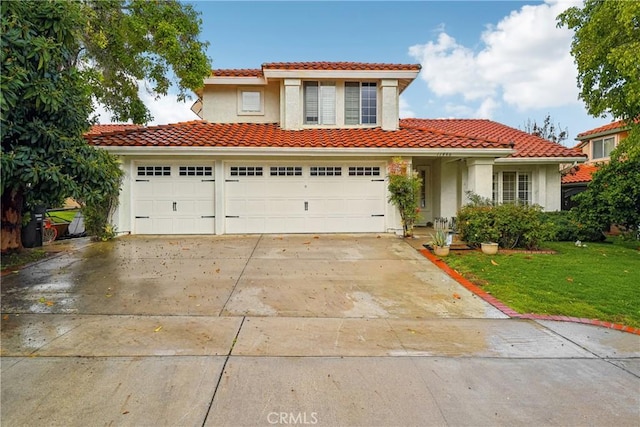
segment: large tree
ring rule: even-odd
[[[558,16],[559,25],[567,27],[575,31],[571,47],[571,51],[578,69],[578,83],[580,90],[580,96],[584,101],[590,114],[594,116],[601,116],[608,114],[620,119],[630,120],[640,117],[640,1],[585,0],[583,7],[571,7]]]
[[[586,191],[575,197],[579,204],[577,210],[581,219],[586,222],[594,222],[603,227],[613,223],[625,226],[631,231],[637,231],[640,223],[640,53],[640,1],[585,0],[583,7],[571,7],[557,17],[560,24],[576,31],[570,48],[578,70],[578,84],[581,97],[591,115],[602,116],[609,114],[616,118],[624,120],[629,127],[628,136],[612,153],[610,162],[601,166]]]
[[[192,8],[176,2],[112,1],[22,1],[2,2],[0,93],[2,150],[1,155],[2,225],[1,244],[3,253],[21,249],[22,210],[40,204],[55,205],[68,195],[98,206],[119,191],[121,173],[116,159],[104,151],[88,146],[83,139],[93,108],[92,99],[97,99],[114,112],[118,120],[130,120],[141,124],[150,118],[148,111],[138,96],[137,88],[139,80],[145,80],[157,94],[167,94],[173,71],[178,80],[179,96],[185,97],[189,89],[196,90],[202,83],[202,78],[210,72],[208,61],[203,51],[205,45],[197,40],[200,22]]]

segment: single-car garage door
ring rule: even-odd
[[[311,163],[269,164],[247,163],[227,165],[225,187],[226,233],[298,233],[321,232],[383,232],[385,228],[385,191],[384,164],[375,162],[371,164],[333,164]]]
[[[207,234],[215,232],[215,186],[213,165],[207,164],[168,164],[157,163],[153,164],[136,164],[133,191],[134,234]]]

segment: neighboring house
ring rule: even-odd
[[[437,217],[453,217],[466,200],[468,191],[502,202],[536,203],[551,211],[560,209],[560,163],[583,162],[586,157],[552,142],[489,120],[435,119],[399,119],[399,96],[419,74],[420,65],[335,62],[309,62],[301,63],[266,63],[260,69],[216,70],[206,80],[193,109],[203,120],[86,135],[89,143],[120,156],[125,175],[119,208],[114,219],[118,231],[139,234],[188,234],[368,232],[402,232],[398,210],[388,202],[386,169],[394,157],[403,157],[422,178],[420,224],[425,224]]]
[[[576,139],[580,142],[573,148],[587,156],[587,161],[581,165],[572,165],[563,169],[562,174],[562,210],[570,210],[575,205],[572,201],[573,196],[585,190],[592,178],[593,173],[598,170],[598,164],[609,162],[611,151],[618,145],[620,141],[628,136],[629,128],[623,121],[617,121],[580,133]]]

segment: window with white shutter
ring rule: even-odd
[[[238,115],[264,115],[264,94],[262,89],[238,89]]]
[[[332,125],[336,123],[336,88],[334,82],[304,82],[304,124],[313,124]]]

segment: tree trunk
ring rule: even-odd
[[[21,238],[22,218],[23,195],[22,190],[7,190],[2,194],[1,201],[1,250],[2,254],[19,251],[23,248]]]

